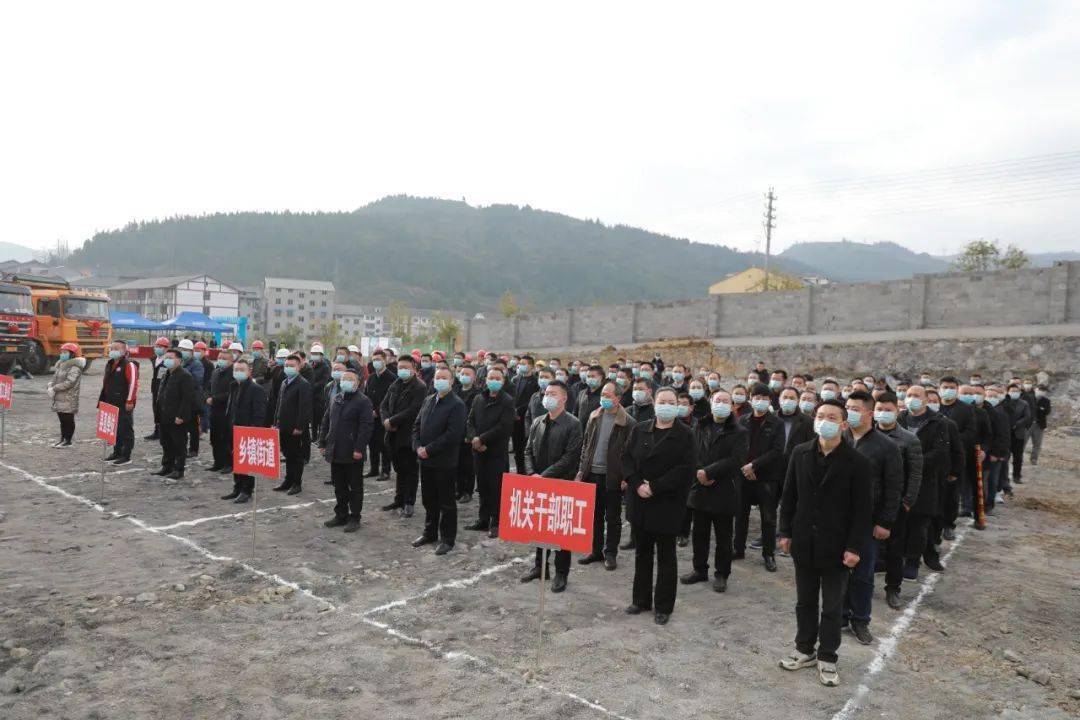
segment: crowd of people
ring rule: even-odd
[[[1051,406],[1046,386],[1019,376],[985,380],[981,375],[897,378],[869,374],[848,380],[775,370],[758,361],[741,382],[708,367],[621,358],[612,363],[478,352],[398,354],[378,348],[366,359],[356,346],[267,351],[263,342],[227,344],[211,362],[206,343],[159,338],[152,364],[153,431],[145,438],[161,442],[160,476],[179,480],[207,431],[214,459],[209,471],[233,475],[233,489],[221,499],[249,503],[255,479],[232,472],[232,426],[273,426],[279,430],[285,472],[277,492],[298,495],[313,451],[328,462],[337,505],[325,525],[353,533],[360,529],[365,478],[394,479],[394,498],[380,510],[412,518],[419,488],[426,519],[413,547],[432,545],[437,556],[452,552],[458,537],[458,509],[478,497],[476,516],[462,529],[498,538],[502,478],[508,471],[595,484],[594,546],[576,562],[616,570],[620,551],[634,550],[634,576],[629,615],[651,612],[657,624],[666,624],[674,610],[677,586],[709,583],[715,592],[726,592],[733,562],[745,559],[747,546],[760,552],[764,571],[776,572],[776,554],[791,556],[795,571],[797,632],[794,651],[779,662],[788,671],[816,666],[823,685],[839,684],[836,664],[843,626],[862,644],[873,643],[870,625],[875,572],[883,572],[886,604],[899,610],[902,582],[917,579],[922,566],[941,573],[940,547],[955,538],[958,518],[968,516],[979,529],[1022,481],[1025,447],[1030,439],[1030,462],[1036,465]],[[139,371],[123,341],[111,344],[99,399],[121,408],[117,442],[110,460],[119,465],[131,462]],[[48,389],[61,424],[60,448],[71,444],[81,371],[78,346],[66,344]],[[522,583],[550,577],[553,593],[567,590],[571,553],[539,549]],[[678,578],[676,548],[690,545],[692,568]],[[750,513],[757,506],[761,536],[749,539]]]

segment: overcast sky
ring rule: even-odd
[[[809,240],[892,240],[924,252],[953,252],[973,237],[999,238],[1033,251],[1080,249],[1080,91],[1080,3],[1073,0],[783,3],[419,2],[402,3],[142,2],[11,3],[0,26],[0,143],[0,239],[41,248],[64,238],[74,247],[94,233],[140,219],[233,210],[350,210],[391,193],[532,206],[744,249],[760,247],[762,195],[773,184],[779,197],[774,249]]]

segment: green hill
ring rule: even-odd
[[[837,242],[819,242],[797,243],[780,253],[780,258],[816,267],[819,273],[835,281],[844,282],[877,281],[908,278],[917,273],[946,272],[949,268],[948,260],[925,253],[916,253],[893,242],[882,242],[870,244],[844,240]]]

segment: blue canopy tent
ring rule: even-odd
[[[164,324],[149,320],[137,313],[131,312],[110,311],[110,322],[115,329],[158,331],[166,329]]]
[[[232,332],[233,328],[218,322],[201,313],[190,311],[185,311],[173,318],[161,323],[162,329],[169,330],[189,330],[214,333]]]

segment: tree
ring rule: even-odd
[[[346,335],[344,330],[336,320],[331,320],[320,327],[319,335],[322,343],[328,355],[332,355],[333,349],[339,346],[345,346],[349,344],[349,339]]]
[[[968,272],[984,272],[999,269],[1018,269],[1028,266],[1030,261],[1025,252],[1011,244],[1006,249],[1003,255],[1000,249],[998,239],[991,242],[980,239],[969,242],[964,248],[963,253],[952,263],[955,269]]]
[[[412,316],[408,306],[404,301],[396,300],[390,303],[386,316],[386,320],[391,336],[401,338],[402,342],[412,342]]]
[[[458,323],[446,313],[440,312],[435,315],[433,322],[432,332],[435,342],[441,344],[447,350],[451,352],[454,350],[456,338],[459,336],[461,329]]]
[[[506,291],[503,295],[500,301],[500,310],[503,316],[507,318],[512,317],[520,313],[520,309],[515,297],[510,291]]]
[[[1019,269],[1026,267],[1030,264],[1030,260],[1024,251],[1011,244],[1010,244],[1002,255],[998,261],[998,267],[1005,269]]]
[[[277,342],[279,347],[283,347],[291,349],[297,349],[303,336],[303,331],[301,327],[294,324],[287,327],[282,331],[273,337]]]

